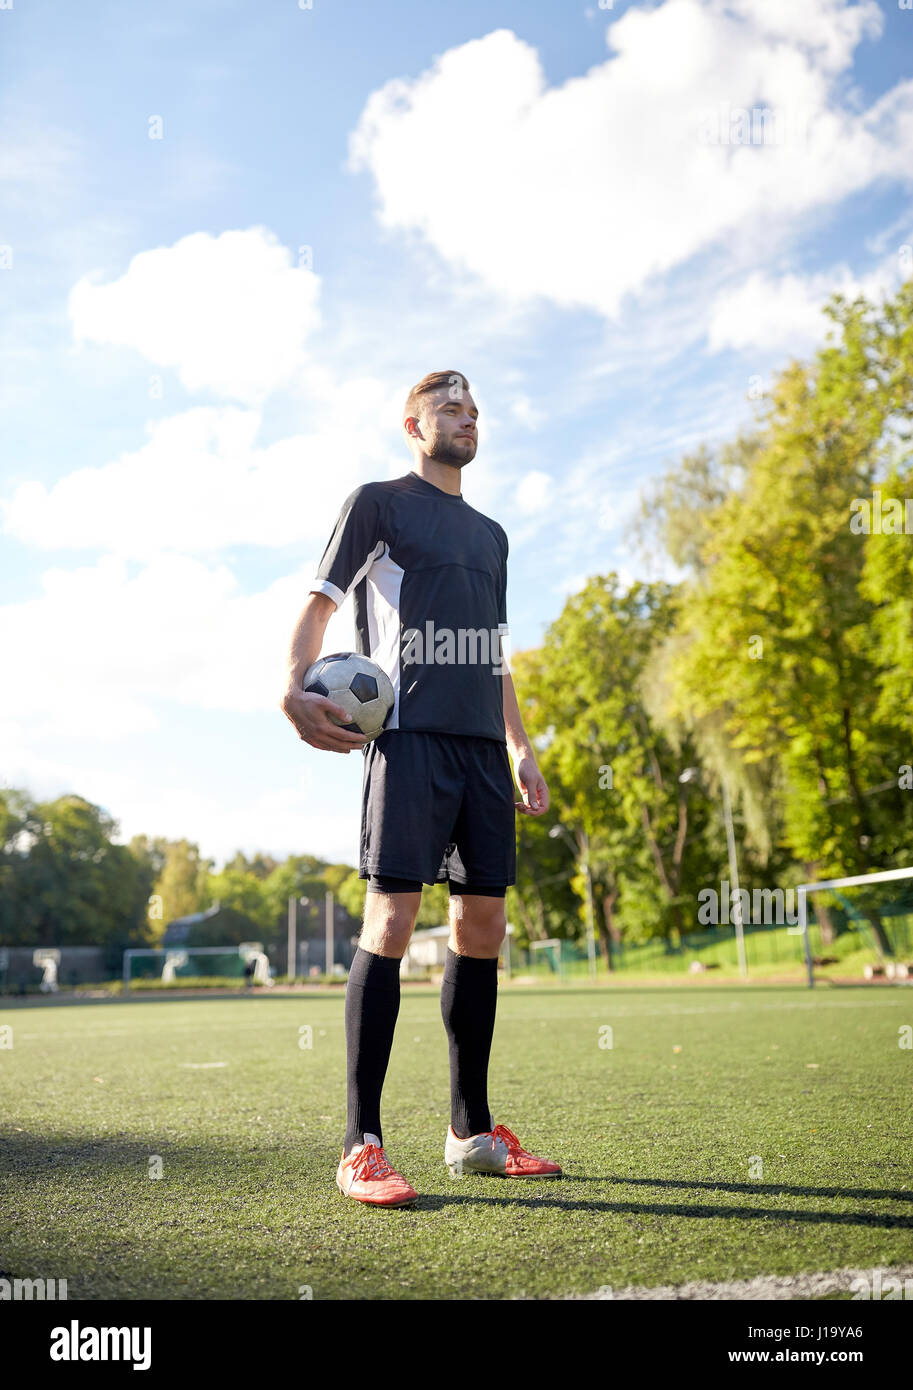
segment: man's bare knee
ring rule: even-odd
[[[421,900],[421,893],[387,893],[367,892],[366,897],[363,925],[358,944],[363,949],[377,955],[402,959],[409,944]]]
[[[480,958],[493,958],[498,956],[506,933],[505,899],[475,895],[452,894],[450,901],[450,931],[449,946],[454,953]]]

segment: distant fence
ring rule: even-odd
[[[311,939],[297,942],[297,977],[306,977],[312,969],[322,974],[326,973],[326,945],[324,939]],[[333,948],[333,962],[335,966],[342,965],[346,971],[350,968],[356,948],[348,939],[336,939]],[[284,973],[287,959],[287,948],[278,948],[275,954],[270,953],[270,960],[276,967],[278,973]]]
[[[693,961],[734,974],[739,967],[734,927],[717,926],[686,934],[680,945],[660,938],[645,942],[613,945],[611,956],[613,972],[686,976]],[[509,967],[512,974],[586,978],[589,966],[584,943],[564,940],[534,951],[522,949],[509,937]],[[802,935],[790,933],[785,926],[746,925],[744,931],[748,969],[800,966],[805,958]],[[120,977],[120,966],[111,968],[110,954],[99,946],[61,946],[57,977],[59,990]],[[37,992],[44,972],[33,963],[34,947],[0,946],[0,991],[9,994]],[[843,922],[834,943],[822,943],[819,924],[809,915],[810,946],[814,957],[837,958],[873,949],[873,937],[864,924]],[[324,938],[298,940],[296,974],[299,979],[327,972]],[[913,964],[913,915],[891,917],[885,924],[896,956]],[[334,965],[349,970],[357,945],[347,937],[338,937],[333,946]],[[270,965],[278,976],[287,975],[287,949],[284,942],[266,946]],[[597,972],[604,977],[606,968],[602,944],[597,943]]]
[[[730,924],[687,933],[679,945],[662,938],[640,943],[613,944],[611,954],[612,971],[683,976],[688,973],[693,961],[734,974],[739,969],[735,930]],[[532,952],[510,944],[510,968],[512,973],[545,976],[586,977],[589,968],[586,947],[577,941],[562,940],[554,946],[544,946]],[[804,963],[803,935],[790,933],[785,926],[745,924],[744,936],[748,968],[789,968]],[[813,957],[839,961],[850,954],[874,950],[873,936],[867,926],[845,924],[831,944],[822,941],[820,926],[810,912],[808,928]],[[888,918],[884,924],[896,957],[913,963],[913,915]],[[597,944],[597,973],[606,975],[606,963],[602,944]]]
[[[99,984],[120,978],[122,971],[122,955],[98,946],[65,946],[58,948],[60,957],[57,972],[58,991],[66,991],[78,985]],[[44,973],[41,967],[34,964],[35,946],[4,946],[0,942],[0,994],[38,993]],[[324,938],[297,941],[297,978],[306,978],[312,970],[324,974],[326,970],[326,946]],[[334,964],[349,970],[356,948],[348,938],[339,937],[334,941],[333,954]],[[265,946],[269,962],[276,974],[281,976],[287,974],[287,945],[283,942]]]
[[[103,948],[92,946],[66,946],[59,948],[60,954],[57,976],[58,987],[64,989],[79,984],[98,982],[110,977],[113,972],[105,967],[106,953]],[[43,977],[43,969],[33,963],[34,952],[38,948],[31,946],[0,946],[0,988],[6,993],[32,992],[38,988]]]

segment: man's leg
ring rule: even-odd
[[[514,1133],[502,1124],[495,1125],[488,1106],[487,1075],[497,1001],[497,954],[506,930],[503,898],[484,892],[454,892],[451,898],[451,931],[441,999],[442,1013],[450,1044],[452,1122],[445,1143],[445,1160],[453,1176],[478,1170],[511,1178],[558,1177],[562,1170],[558,1164],[525,1151]]]
[[[451,1090],[451,1125],[456,1136],[461,1139],[492,1130],[487,1094],[488,1067],[496,1014],[498,953],[506,932],[505,897],[453,891],[450,900],[450,936],[441,993],[441,1012],[449,1043]]]
[[[421,891],[378,891],[370,881],[366,898],[363,928],[348,979],[345,1002],[345,1020],[347,1051],[347,1127],[344,1146],[345,1154],[365,1142],[366,1132],[381,1139],[380,1102],[400,1004],[399,965],[408,945],[421,899]],[[391,880],[381,879],[382,883],[392,887]]]

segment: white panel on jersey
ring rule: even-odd
[[[360,566],[357,571],[344,594],[328,580],[316,579],[309,592],[323,592],[335,600],[338,608],[365,576],[377,558],[386,548],[385,542],[379,541]]]
[[[399,728],[400,688],[400,636],[401,628],[400,595],[404,569],[390,559],[389,548],[384,544],[383,554],[374,560],[367,577],[367,615],[370,656],[389,675],[396,699],[385,729]]]

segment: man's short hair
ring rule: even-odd
[[[470,390],[468,379],[459,371],[438,371],[427,374],[421,381],[411,388],[405,403],[403,421],[411,417],[418,417],[420,413],[421,398],[442,387],[450,390],[452,399],[457,400],[462,399],[462,393]]]

